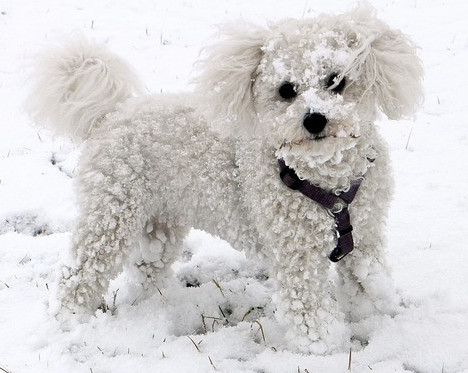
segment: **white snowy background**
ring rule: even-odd
[[[112,283],[107,299],[114,312],[99,313],[87,323],[75,325],[71,331],[63,332],[47,309],[52,301],[56,267],[69,246],[70,232],[76,211],[71,178],[79,151],[65,139],[53,138],[48,131],[36,128],[21,108],[27,96],[35,54],[76,33],[106,44],[131,64],[151,92],[175,92],[189,89],[190,72],[199,50],[216,31],[215,24],[241,19],[263,24],[286,17],[312,17],[323,12],[340,12],[351,8],[351,2],[343,0],[106,0],[0,0],[0,372],[23,373],[226,372],[279,373],[323,373],[348,372],[349,352],[325,356],[304,356],[280,350],[283,332],[274,319],[271,297],[272,284],[258,264],[248,261],[224,242],[194,230],[186,240],[183,258],[173,267],[179,287],[144,300],[138,287],[129,283],[124,274]],[[377,0],[371,2],[383,20],[409,34],[420,47],[420,55],[424,63],[426,101],[416,120],[395,123],[383,120],[378,124],[390,145],[396,183],[396,193],[388,224],[388,253],[395,281],[406,305],[396,317],[375,317],[351,326],[357,336],[368,335],[368,343],[352,345],[351,372],[468,373],[468,102],[467,98],[468,80],[468,3],[462,0]]]

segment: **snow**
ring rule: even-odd
[[[299,0],[280,2],[269,0],[249,1],[245,0],[109,1],[78,0],[8,1],[0,0],[0,370],[13,373],[68,372],[118,373],[131,371],[138,372],[346,372],[348,367],[349,352],[325,356],[305,356],[279,350],[284,332],[274,319],[271,303],[272,285],[260,264],[250,261],[223,242],[202,232],[192,231],[185,243],[184,256],[174,265],[175,279],[162,293],[148,297],[123,275],[113,282],[107,298],[112,309],[63,331],[51,314],[57,264],[64,260],[76,211],[71,176],[80,152],[72,144],[36,127],[22,110],[36,53],[76,33],[108,44],[111,49],[128,60],[151,92],[175,92],[189,89],[190,72],[199,50],[216,31],[215,24],[242,19],[262,24],[285,17],[298,18],[349,9],[350,3],[344,0],[319,1]],[[468,198],[464,185],[468,184],[467,148],[468,142],[466,91],[468,79],[463,72],[468,60],[468,5],[458,0],[376,0],[372,2],[382,19],[409,34],[418,43],[425,68],[426,102],[416,120],[393,123],[382,120],[379,124],[390,145],[396,182],[396,193],[388,224],[388,250],[394,278],[406,305],[395,318],[376,316],[352,325],[356,337],[370,335],[367,346],[356,342],[352,350],[352,372],[468,373],[468,251],[466,246]]]

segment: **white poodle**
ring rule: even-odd
[[[264,28],[250,25],[225,29],[222,40],[204,51],[196,94],[133,97],[140,87],[126,64],[102,47],[80,42],[49,53],[41,63],[38,84],[30,99],[30,109],[38,121],[48,122],[59,133],[87,141],[76,177],[80,214],[73,236],[73,262],[63,267],[59,288],[62,311],[96,310],[110,282],[128,265],[149,290],[166,277],[191,226],[228,240],[234,248],[265,259],[277,284],[275,298],[278,319],[288,326],[288,340],[298,351],[327,353],[341,349],[349,343],[350,334],[344,319],[354,321],[377,312],[393,314],[399,305],[385,261],[383,228],[392,191],[392,181],[387,149],[374,124],[380,110],[391,120],[411,116],[422,102],[422,68],[413,44],[403,33],[389,28],[366,9],[358,9],[342,15],[322,15],[313,19],[285,20]],[[328,275],[331,261],[337,262],[338,282],[334,296]]]

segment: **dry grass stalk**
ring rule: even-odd
[[[210,357],[209,355],[208,358],[210,362],[210,363],[215,371],[217,370],[216,367],[213,362],[211,358]]]
[[[259,320],[258,319],[256,320],[252,323],[252,327],[254,323],[255,325],[255,323],[259,325],[259,329],[256,333],[255,335],[258,334],[258,331],[261,331],[262,338],[264,343],[266,342],[265,336],[264,332],[263,327]]]
[[[202,321],[205,332],[206,334],[207,330],[206,324],[205,320],[208,319],[213,320],[211,328],[212,330],[213,333],[214,331],[214,327],[218,322],[219,321],[223,321],[227,326],[228,322],[226,318],[213,317],[211,316],[206,316],[202,314]]]
[[[119,290],[120,289],[115,289],[117,290],[113,292],[113,308],[115,311],[116,307],[116,302],[117,294]]]
[[[201,318],[202,316],[202,323],[204,328],[205,334],[207,331],[207,329],[205,321],[205,317],[202,313]]]
[[[0,365],[0,371],[1,371],[5,373],[12,373],[12,372],[5,368]]]
[[[161,296],[163,296],[163,294],[157,285],[156,288]]]
[[[351,372],[352,362],[352,349],[350,348],[349,352],[348,367],[348,371]]]
[[[408,137],[406,145],[405,150],[408,150],[409,145],[411,137],[411,136],[413,132],[414,127],[412,127]]]
[[[215,285],[217,286],[221,293],[223,297],[225,296],[223,291],[220,285],[217,280],[214,279],[212,280]]]
[[[198,352],[202,352],[201,351],[199,347],[199,344],[203,341],[198,342],[198,344],[189,336],[186,337],[192,342],[193,346],[194,345]]]
[[[243,316],[241,320],[242,321],[244,321],[247,316],[251,314],[251,312],[255,309],[253,308],[252,308],[246,312]]]
[[[221,315],[222,313],[223,319],[224,317],[225,324],[229,324],[228,320],[225,314],[220,306],[218,304],[218,310],[219,308]]]

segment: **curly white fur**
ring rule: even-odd
[[[59,287],[62,310],[96,309],[110,281],[127,263],[148,288],[165,278],[190,226],[199,228],[226,239],[237,249],[266,258],[277,283],[276,301],[278,318],[289,326],[289,346],[305,352],[324,353],[339,350],[348,344],[350,335],[344,320],[356,320],[377,312],[392,313],[397,309],[398,301],[383,254],[384,239],[383,228],[392,191],[392,182],[386,146],[373,124],[379,108],[390,118],[400,118],[413,114],[422,99],[421,86],[422,70],[413,45],[402,33],[390,29],[368,11],[359,10],[338,16],[320,16],[314,19],[284,21],[263,29],[250,26],[240,32],[230,28],[219,43],[208,49],[202,62],[197,97],[161,95],[131,100],[106,116],[91,133],[76,175],[81,214],[73,236],[74,262],[63,267]],[[63,126],[78,126],[80,134],[86,135],[93,123],[130,95],[133,80],[122,82],[122,63],[108,57],[108,52],[95,47],[96,58],[87,53],[69,74],[80,79],[54,80],[58,73],[48,65],[40,79],[57,81],[50,89],[33,95],[44,104],[39,115]],[[328,279],[329,263],[327,256],[337,243],[333,217],[324,208],[285,186],[278,177],[277,157],[282,157],[300,177],[333,192],[347,191],[352,180],[366,175],[356,198],[349,207],[354,231],[355,251],[336,265],[339,276],[336,298]],[[102,82],[96,69],[90,69],[83,75],[84,62],[97,60],[105,81],[119,81],[124,93],[112,95],[111,102],[98,109],[95,104],[107,98],[107,90],[89,83],[91,78]],[[310,112],[322,114],[328,121],[320,135],[311,133],[303,125],[303,117]],[[50,56],[50,61],[66,61],[89,50],[73,48]],[[280,97],[279,88],[285,80],[294,84],[297,96],[287,100]],[[52,106],[69,95],[71,84],[79,99],[72,105]],[[343,92],[333,92],[341,79],[347,79]],[[328,88],[326,83],[334,73],[337,77]],[[91,111],[90,117],[82,115],[88,106]]]

